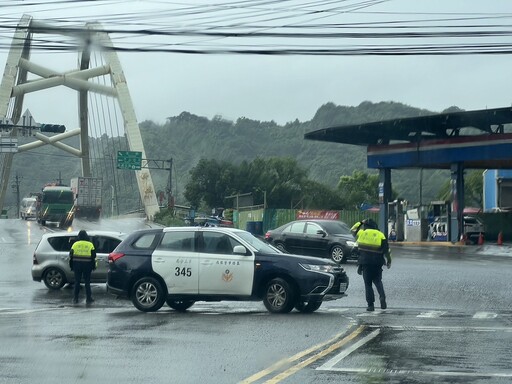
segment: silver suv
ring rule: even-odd
[[[34,252],[32,270],[32,277],[34,281],[43,281],[48,288],[53,290],[57,290],[61,288],[67,283],[74,284],[74,275],[69,266],[69,251],[72,245],[77,239],[78,231],[72,232],[56,232],[43,235]],[[91,273],[91,283],[105,283],[107,279],[108,259],[109,253],[113,251],[126,235],[120,232],[98,231],[88,231],[88,234],[95,247],[97,255],[97,269]]]

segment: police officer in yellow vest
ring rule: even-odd
[[[96,269],[96,252],[93,243],[89,241],[89,236],[85,230],[80,230],[78,234],[78,239],[72,246],[70,250],[70,259],[69,263],[71,269],[74,273],[75,281],[73,303],[78,304],[78,297],[80,289],[80,283],[83,279],[85,284],[86,298],[86,303],[90,305],[93,301],[90,284],[91,272]]]
[[[391,267],[391,254],[387,240],[384,234],[378,230],[377,224],[371,219],[366,219],[361,222],[355,223],[351,230],[357,240],[359,253],[358,264],[358,274],[362,274],[364,280],[367,305],[367,311],[374,311],[374,306],[375,296],[372,284],[375,285],[380,297],[381,309],[387,309],[386,298],[382,281],[382,267],[385,263],[388,269]]]

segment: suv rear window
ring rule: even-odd
[[[97,253],[110,253],[118,246],[121,241],[117,239],[109,237],[103,236],[93,236],[91,239],[94,245],[95,249]]]
[[[90,238],[95,247],[97,253],[109,253],[113,251],[121,241],[115,238],[104,236],[91,236]],[[49,237],[48,240],[49,243],[55,251],[62,252],[69,252],[73,243],[76,241],[76,236],[57,236],[53,237]]]
[[[132,246],[137,249],[150,249],[154,248],[156,240],[158,240],[160,233],[152,232],[153,233],[149,233],[143,234],[137,239],[133,242]]]
[[[73,243],[74,243],[74,239],[70,236],[58,236],[54,237],[50,237],[48,238],[48,242],[52,247],[55,251],[64,252],[69,252]]]

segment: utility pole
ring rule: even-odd
[[[168,192],[168,208],[169,208],[175,205],[174,204],[172,193],[172,170],[173,160],[172,158],[166,161],[169,163],[169,169],[168,167],[169,173],[169,180],[167,194]]]
[[[115,204],[117,216],[119,216],[119,206],[117,189],[116,180],[116,171],[114,163],[114,157],[112,154],[108,154],[105,156],[110,157],[111,161],[112,175],[113,184],[112,189],[112,216],[114,216],[114,198],[115,200]]]
[[[17,206],[16,213],[16,218],[19,218],[20,206],[20,189],[21,179],[23,179],[17,175],[19,174],[16,174],[16,175],[13,182],[12,187],[16,196],[16,208]]]

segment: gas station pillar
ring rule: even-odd
[[[463,163],[453,163],[451,166],[451,212],[449,226],[449,232],[450,236],[449,240],[453,243],[458,242],[463,232],[463,220],[464,198],[464,170]]]
[[[391,168],[379,168],[379,186],[378,184],[379,205],[380,209],[379,214],[379,230],[384,233],[387,238],[387,224],[389,212],[388,203],[392,198],[391,173]]]

